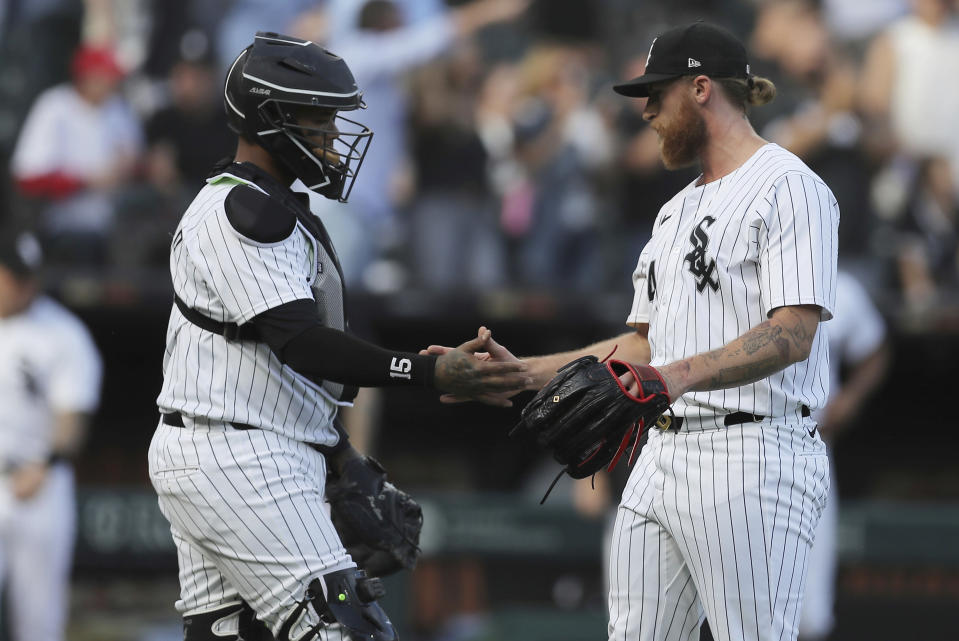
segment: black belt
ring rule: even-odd
[[[178,412],[173,412],[171,413],[161,413],[161,419],[164,424],[170,426],[181,428],[185,427],[182,415]],[[254,426],[242,423],[230,422],[229,424],[236,429],[241,430],[246,430],[257,429]]]
[[[765,419],[765,416],[753,414],[742,411],[738,411],[724,416],[723,422],[726,427],[753,422],[759,422]],[[684,417],[672,417],[668,423],[661,423],[657,420],[657,427],[667,430],[680,431],[684,422]],[[803,418],[811,416],[811,412],[808,406],[803,405],[801,408],[801,414]],[[664,415],[662,418],[671,418]]]
[[[181,428],[185,427],[182,416],[179,412],[165,413],[161,412],[161,421],[166,425]],[[335,453],[339,450],[338,446],[329,446],[306,442],[306,444],[310,447],[325,455]],[[259,429],[254,426],[242,423],[230,422],[229,425],[238,430],[248,430]],[[348,438],[343,431],[343,438]]]

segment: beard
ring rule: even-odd
[[[684,98],[680,103],[675,117],[664,125],[659,131],[660,139],[660,153],[665,167],[670,170],[680,169],[695,164],[698,160],[700,152],[705,146],[707,135],[705,122],[701,114],[697,112],[688,98]]]

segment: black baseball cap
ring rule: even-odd
[[[0,232],[0,267],[5,267],[16,277],[22,279],[28,278],[36,274],[42,265],[43,259],[41,247],[36,237],[30,231],[10,231]]]
[[[689,75],[704,75],[717,78],[725,77],[747,79],[751,75],[745,47],[732,33],[720,27],[701,21],[690,24],[669,29],[655,38],[650,48],[644,75],[613,87],[616,92],[629,97],[647,97],[650,84]]]

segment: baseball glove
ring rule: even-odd
[[[331,518],[344,546],[360,568],[366,570],[370,576],[381,577],[415,566],[421,550],[418,546],[423,520],[421,508],[410,496],[387,481],[385,469],[372,457],[354,456],[344,463],[337,474],[328,478],[326,489],[327,498],[331,506]]]
[[[630,464],[638,453],[638,445],[643,429],[657,420],[670,405],[666,385],[658,372],[650,366],[632,364],[619,360],[600,361],[594,356],[585,356],[570,362],[560,369],[555,377],[541,389],[522,411],[520,423],[512,429],[511,434],[524,431],[535,436],[540,445],[550,450],[569,476],[579,479],[592,475],[604,467],[611,471],[632,441]],[[632,396],[618,378],[628,370],[638,382],[641,392],[640,396]]]

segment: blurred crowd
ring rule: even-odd
[[[347,205],[315,198],[312,204],[331,232],[353,287],[378,293],[413,287],[436,291],[509,287],[549,291],[627,290],[634,263],[663,201],[696,176],[696,171],[666,172],[659,162],[656,135],[642,119],[643,101],[618,98],[609,85],[642,73],[648,42],[664,27],[700,17],[725,25],[750,44],[753,72],[776,82],[778,98],[750,115],[760,134],[800,155],[830,186],[841,204],[840,262],[909,319],[927,319],[959,302],[959,126],[959,92],[947,75],[959,67],[959,0],[334,0],[6,0],[0,8],[0,186],[5,215],[40,232],[50,260],[69,270],[104,270],[124,274],[154,274],[166,269],[170,232],[214,163],[234,151],[222,111],[222,79],[227,67],[258,30],[278,31],[318,41],[348,60],[369,107],[356,117],[374,130],[373,142]]]

